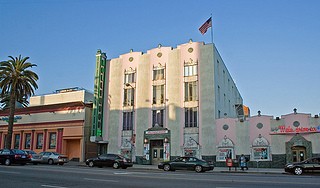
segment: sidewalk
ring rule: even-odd
[[[235,168],[231,168],[230,172],[228,167],[213,167],[215,168],[211,171],[208,172],[212,172],[229,173],[253,173],[270,174],[280,174],[285,173],[284,169],[278,168],[250,168],[247,170],[242,171],[240,167],[235,170]],[[162,169],[158,169],[158,166],[156,165],[144,165],[134,164],[132,168],[137,169],[142,169],[159,170],[164,170]]]
[[[247,170],[242,171],[240,167],[236,168],[236,171],[235,168],[231,168],[230,172],[228,167],[213,167],[215,168],[211,171],[207,171],[209,172],[222,173],[251,173],[270,174],[281,174],[285,173],[283,168],[250,168]],[[134,164],[132,168],[133,169],[155,170],[159,170],[163,171],[163,169],[158,169],[158,166],[156,165],[146,165]],[[83,162],[77,162],[71,161],[68,163],[65,164],[67,165],[74,166],[78,165],[79,166],[85,166],[87,165]]]

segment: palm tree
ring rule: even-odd
[[[0,96],[1,100],[4,100],[9,97],[8,103],[9,111],[8,131],[5,144],[5,148],[11,148],[12,135],[13,131],[14,116],[16,107],[16,101],[23,101],[30,96],[34,94],[34,89],[39,88],[36,82],[38,79],[38,75],[28,69],[34,66],[38,66],[27,61],[30,57],[26,57],[22,58],[20,54],[19,57],[15,57],[9,56],[10,60],[0,62],[0,87],[1,91]]]

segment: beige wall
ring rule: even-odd
[[[46,94],[48,95],[34,96],[30,97],[30,106],[48,105],[52,104],[63,103],[74,102],[81,101],[86,103],[88,102],[92,102],[93,100],[93,94],[84,90],[80,90],[78,91],[74,91],[62,93]]]

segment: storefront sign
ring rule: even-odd
[[[14,122],[18,122],[16,121],[22,119],[22,117],[20,116],[14,116]],[[9,118],[7,117],[4,117],[0,118],[1,121],[5,121],[8,122],[9,120]]]
[[[160,134],[164,134],[168,133],[168,130],[160,130],[156,131],[146,131],[146,134],[151,135]]]
[[[288,134],[305,133],[320,133],[320,125],[316,127],[304,127],[300,126],[298,127],[294,127],[282,125],[281,125],[276,128],[271,128],[271,133],[269,134]]]

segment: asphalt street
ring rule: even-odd
[[[130,168],[126,169],[98,168],[91,168],[83,166],[75,166],[67,165],[63,166],[53,165],[31,165],[19,166],[21,165],[6,166],[0,165],[0,187],[7,188],[25,187],[30,188],[84,188],[99,187],[126,188],[124,187],[136,188],[140,187],[152,188],[173,187],[178,188],[195,187],[199,188],[206,187],[222,188],[241,187],[280,187],[284,188],[289,187],[309,187],[307,188],[319,187],[320,183],[320,176],[309,175],[297,176],[285,174],[236,173],[207,172],[203,173],[198,173],[191,171],[185,171],[165,172],[161,170],[141,169]]]

